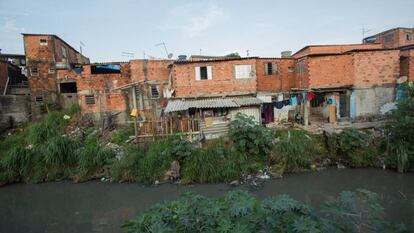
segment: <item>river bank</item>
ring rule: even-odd
[[[210,197],[217,197],[231,190],[251,190],[247,184],[233,187],[223,183],[215,184],[206,184],[182,185],[166,184],[155,186],[146,186],[134,183],[108,183],[96,181],[91,181],[83,183],[75,184],[69,182],[54,182],[39,184],[12,184],[0,188],[0,202],[3,206],[0,210],[0,225],[5,232],[119,232],[121,224],[139,214],[152,205],[161,201],[174,200],[186,192],[192,192]],[[287,194],[293,198],[317,208],[326,200],[333,200],[341,191],[363,188],[379,194],[381,198],[381,204],[385,207],[387,219],[396,223],[403,222],[409,229],[414,230],[414,208],[413,204],[414,196],[414,177],[413,173],[400,174],[394,171],[370,168],[363,169],[329,169],[318,172],[308,172],[285,175],[283,179],[273,179],[265,182],[261,189],[250,192],[259,199],[282,194]]]

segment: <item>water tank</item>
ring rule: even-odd
[[[187,56],[185,55],[178,55],[178,61],[183,61],[187,60]]]
[[[292,51],[283,51],[282,50],[281,55],[282,58],[291,57],[292,53]]]

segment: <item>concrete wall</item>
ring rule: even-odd
[[[30,107],[30,99],[28,96],[7,95],[3,96],[0,96],[0,131],[10,127],[10,118],[16,124],[25,122],[29,121]]]
[[[355,97],[355,116],[357,117],[371,115],[375,115],[380,114],[380,109],[384,104],[392,102],[395,100],[395,87],[375,87],[373,88],[359,89],[355,89],[352,95]]]

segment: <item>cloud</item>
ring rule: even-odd
[[[6,18],[5,21],[1,27],[1,32],[4,33],[10,34],[11,33],[21,33],[25,31],[26,30],[22,27],[19,27],[17,26],[15,21]]]
[[[196,4],[192,3],[174,8],[170,11],[170,21],[166,23],[166,27],[170,29],[177,30],[190,37],[190,38],[202,35],[206,31],[213,26],[225,18],[224,10],[216,5],[211,3],[207,5],[203,4]]]

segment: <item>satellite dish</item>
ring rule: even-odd
[[[397,83],[400,84],[407,82],[408,79],[407,76],[402,76],[397,79]]]
[[[168,59],[171,59],[173,56],[173,54],[171,53],[168,54]]]

